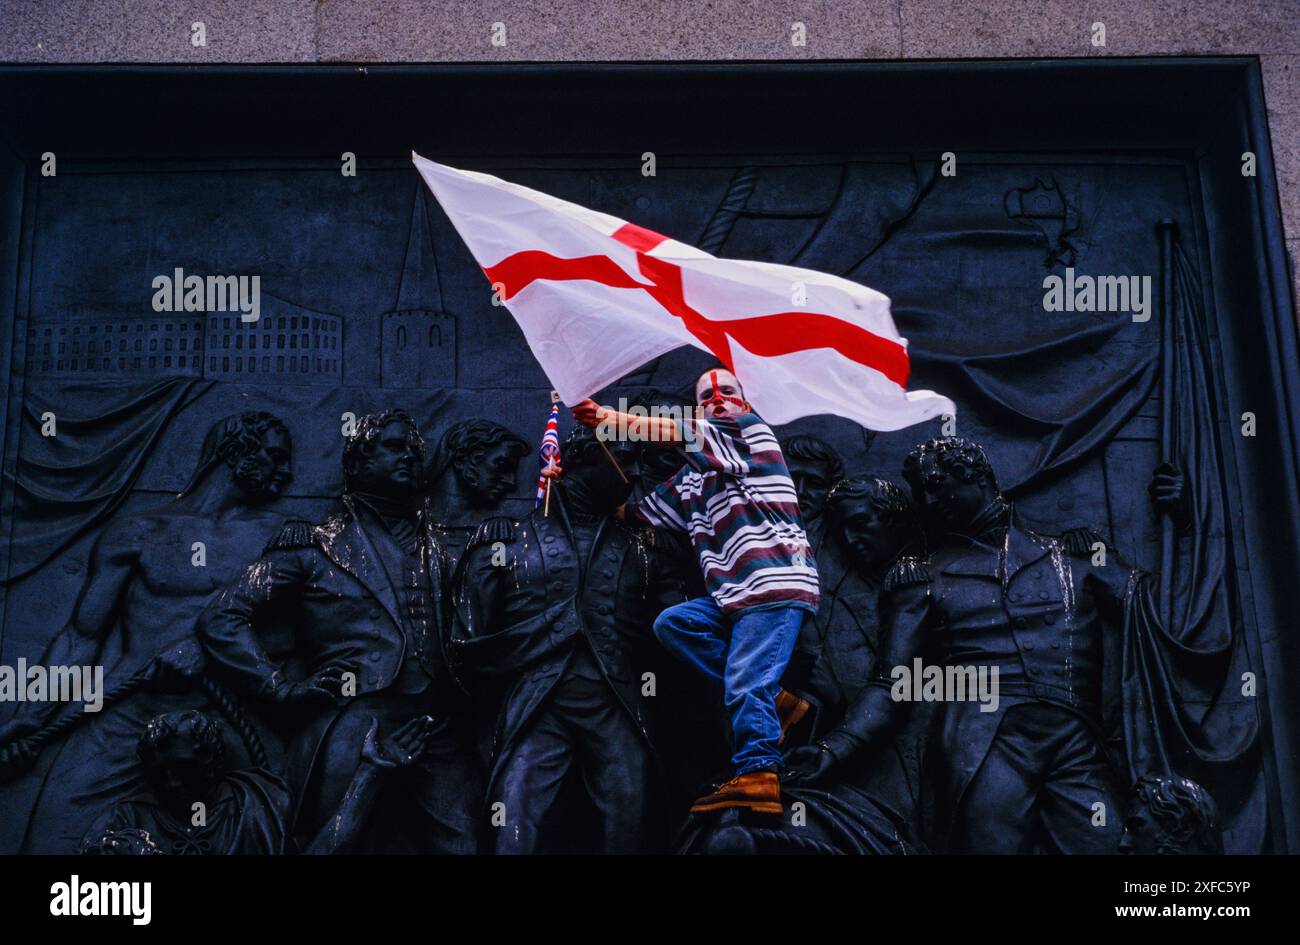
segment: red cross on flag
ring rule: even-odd
[[[463,171],[413,155],[413,162],[516,321],[550,381],[566,403],[574,405],[652,359],[687,344],[712,353],[737,376],[752,407],[770,424],[783,424],[809,415],[834,414],[881,432],[900,429],[943,414],[956,414],[952,401],[931,391],[907,391],[909,368],[907,341],[896,332],[887,296],[851,281],[810,270],[762,262],[722,259],[623,220],[482,173]]]

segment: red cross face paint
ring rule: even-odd
[[[707,380],[697,384],[697,399],[700,408],[705,415],[715,417],[747,412],[751,409],[749,404],[741,397],[739,383],[730,372],[713,370],[707,374]]]

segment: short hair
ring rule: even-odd
[[[604,460],[599,456],[601,445],[593,429],[579,424],[571,430],[561,445],[561,465],[563,469],[579,468]]]
[[[221,725],[209,716],[196,710],[186,710],[179,712],[163,714],[150,720],[137,745],[137,756],[147,769],[153,765],[162,749],[177,738],[188,738],[196,748],[206,754],[214,770],[219,770],[224,764],[225,742]]]
[[[993,470],[982,447],[972,440],[962,437],[943,437],[930,440],[915,447],[906,457],[903,464],[903,476],[914,492],[923,492],[925,483],[932,482],[939,474],[949,474],[963,482],[970,483],[984,477],[996,490],[997,484]]]
[[[442,436],[435,451],[432,475],[436,478],[478,450],[491,448],[500,445],[509,445],[517,454],[516,459],[521,458],[529,452],[529,445],[524,439],[505,426],[487,419],[476,418],[463,421],[452,426]]]
[[[290,433],[284,422],[271,413],[262,411],[245,411],[221,419],[211,427],[205,437],[201,450],[199,462],[193,475],[180,494],[184,496],[192,492],[215,467],[223,463],[232,467],[241,459],[260,449],[264,441],[266,433],[273,430],[282,434],[291,441]]]
[[[826,466],[829,481],[834,483],[844,478],[844,463],[838,451],[823,439],[809,434],[796,434],[780,439],[781,451],[787,460],[792,458]]]
[[[840,479],[831,488],[826,497],[826,514],[838,524],[844,520],[849,505],[856,502],[865,502],[872,511],[886,521],[891,528],[904,528],[913,524],[914,508],[913,503],[905,490],[891,481],[872,476],[856,476]]]
[[[700,379],[714,371],[725,371],[735,377],[739,386],[743,391],[743,386],[740,381],[734,370],[721,363],[718,363],[703,370],[697,374],[691,386],[691,402],[695,403],[696,390]]]
[[[1223,853],[1223,841],[1218,821],[1217,806],[1208,791],[1198,783],[1184,777],[1163,775],[1146,775],[1139,778],[1133,786],[1134,799],[1148,809],[1161,832],[1156,844],[1158,854],[1206,853]]]
[[[358,419],[353,432],[345,442],[342,460],[345,487],[360,472],[368,458],[373,455],[380,436],[387,425],[394,422],[402,422],[407,428],[407,441],[415,450],[419,466],[423,468],[426,452],[425,443],[413,418],[401,408],[391,408],[376,414],[368,414]]]

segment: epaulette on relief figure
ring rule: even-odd
[[[1072,555],[1090,555],[1094,553],[1094,545],[1099,542],[1108,547],[1109,543],[1099,532],[1088,526],[1077,526],[1063,531],[1058,539],[1065,551]]]
[[[482,521],[471,537],[466,547],[466,553],[480,546],[499,542],[513,543],[516,538],[517,521],[508,516],[491,516]]]
[[[917,556],[903,556],[886,573],[883,584],[883,590],[887,593],[904,587],[927,584],[931,582],[931,577],[927,560]]]
[[[279,533],[268,542],[264,549],[264,553],[277,550],[289,550],[312,547],[315,543],[313,523],[302,520],[290,520],[283,525]]]

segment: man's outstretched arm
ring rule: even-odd
[[[573,416],[578,423],[591,428],[596,428],[604,425],[608,429],[626,431],[627,438],[641,441],[683,445],[685,441],[681,427],[677,421],[667,417],[636,416],[599,405],[591,399],[587,399],[572,407]]]

